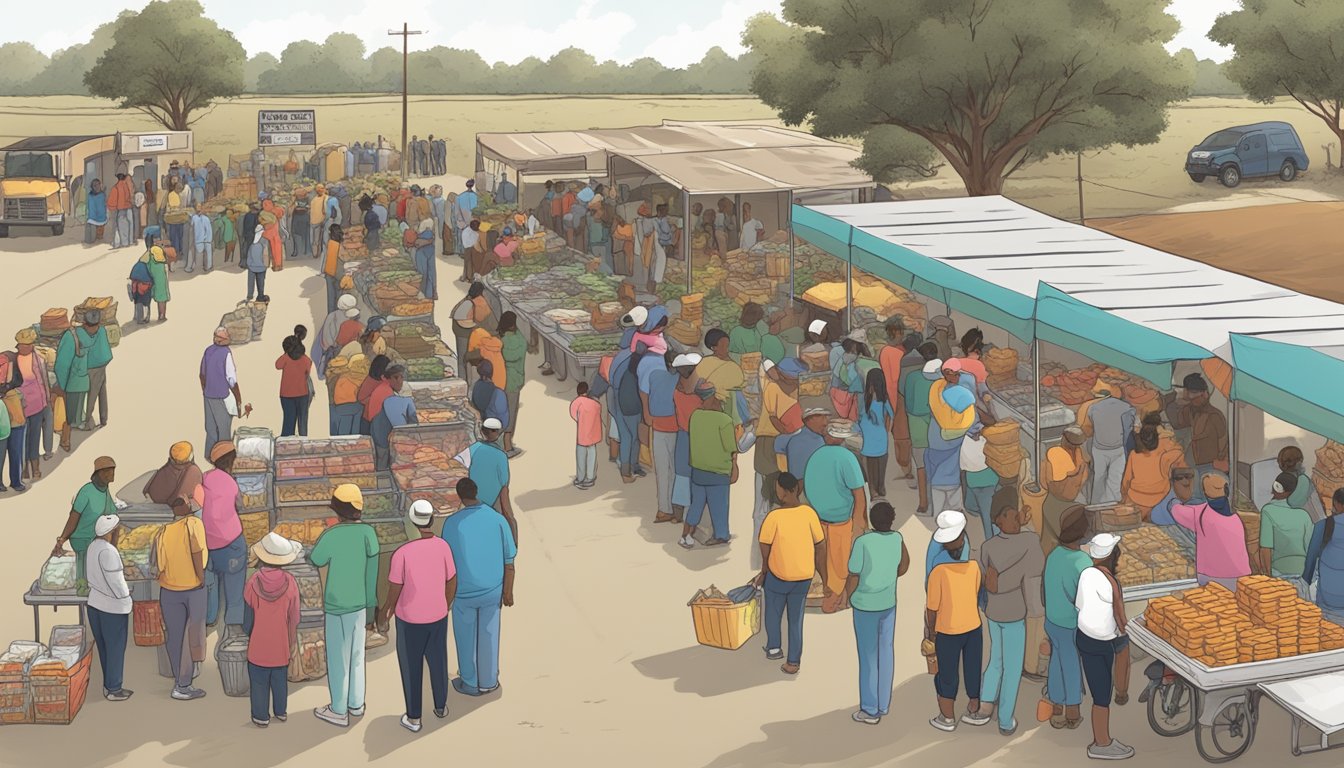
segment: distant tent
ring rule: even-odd
[[[323,182],[334,182],[345,178],[346,164],[346,155],[349,151],[347,146],[343,144],[329,144],[318,147],[314,156],[317,173],[316,180]]]

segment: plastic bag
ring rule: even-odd
[[[51,557],[43,565],[39,579],[39,587],[41,591],[52,592],[69,591],[75,589],[76,583],[76,558],[72,555],[58,557]]]

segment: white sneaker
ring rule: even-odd
[[[683,536],[678,540],[678,544],[685,549],[692,549],[695,545],[695,541],[692,536]]]
[[[331,710],[330,706],[325,706],[314,710],[314,713],[317,718],[333,725],[344,728],[349,726],[349,714],[338,714]]]
[[[929,721],[932,726],[942,731],[949,732],[954,732],[957,727],[957,723],[955,719],[945,718],[940,714],[934,717]]]
[[[422,729],[422,723],[418,720],[411,720],[408,715],[403,714],[399,723],[405,728],[413,733],[419,733]]]
[[[349,708],[349,715],[355,717],[363,717],[365,714],[365,706],[354,708]]]
[[[982,709],[982,710],[975,712],[966,711],[961,718],[961,722],[974,726],[982,726],[988,724],[992,719],[990,715]]]

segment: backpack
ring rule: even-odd
[[[643,405],[640,397],[637,367],[642,356],[633,353],[622,376],[617,393],[619,406],[622,413],[627,416],[635,416],[643,413]]]

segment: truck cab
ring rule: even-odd
[[[0,177],[0,238],[8,237],[11,227],[40,227],[49,229],[53,235],[60,236],[75,212],[76,202],[71,183],[74,178],[81,177],[85,186],[93,178],[102,177],[105,183],[115,170],[115,136],[50,136],[25,139],[0,150],[0,157],[3,161],[3,173]]]

